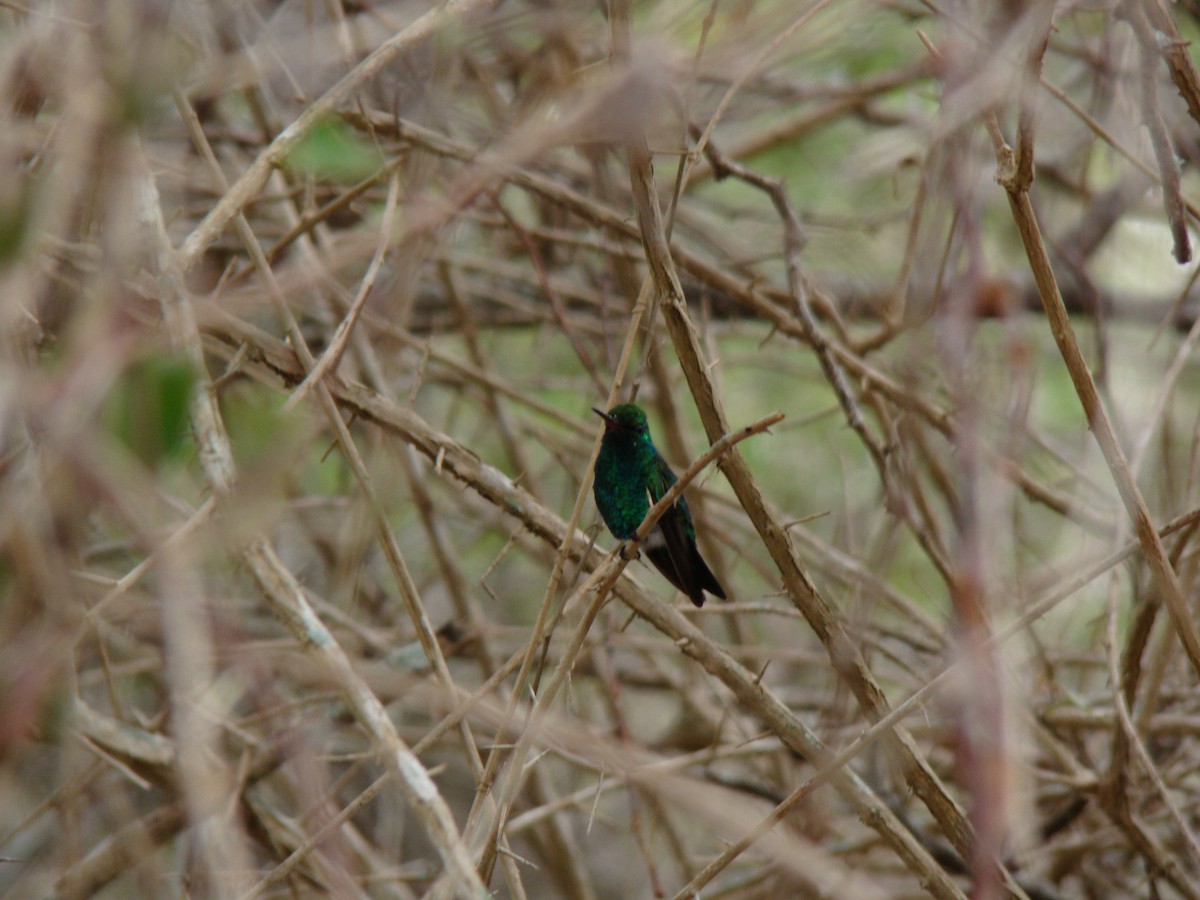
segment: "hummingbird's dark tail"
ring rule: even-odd
[[[694,564],[700,579],[700,586],[705,590],[721,600],[725,600],[726,596],[723,589],[710,569],[700,555],[698,548],[693,545]],[[700,606],[701,602],[695,605]],[[692,598],[694,603],[696,598]]]
[[[681,552],[674,552],[670,543],[657,543],[650,541],[644,552],[651,563],[678,589],[689,597],[695,606],[702,607],[704,602],[704,591],[708,592],[721,599],[725,599],[726,595],[716,578],[701,556],[694,542],[689,541],[680,548]]]

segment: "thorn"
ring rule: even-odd
[[[791,521],[785,524],[784,529],[785,532],[792,528],[824,517],[830,514],[829,510],[816,513]]]
[[[768,659],[764,664],[753,680],[754,684],[758,686],[761,686],[762,679],[772,660]]]
[[[919,29],[917,29],[917,35],[929,53],[936,65],[941,66],[945,63],[943,54],[937,48],[929,38]]]
[[[517,854],[507,847],[502,844],[496,847],[497,852],[513,859],[522,865],[535,870],[539,868],[535,863],[528,859]]]

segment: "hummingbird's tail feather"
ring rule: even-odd
[[[696,607],[703,607],[705,590],[721,599],[725,599],[725,594],[718,581],[701,556],[694,540],[684,532],[682,516],[667,515],[663,517],[658,528],[650,535],[645,545],[645,553],[650,562],[678,589],[687,595]]]
[[[685,569],[682,573],[665,544],[657,547],[649,548],[644,553],[649,560],[667,579],[676,588],[689,596],[694,605],[698,607],[702,606],[704,601],[703,590],[696,584],[689,580],[691,573]]]
[[[726,594],[713,573],[701,556],[697,547],[693,544],[692,551],[694,557],[693,564],[699,578],[700,587],[722,600],[726,600]]]

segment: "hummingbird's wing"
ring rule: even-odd
[[[682,497],[658,520],[656,530],[650,534],[645,546],[646,554],[652,563],[674,586],[687,595],[697,607],[703,606],[705,589],[723,599],[725,595],[717,580],[700,555],[696,545],[695,532],[686,502]],[[648,481],[648,492],[652,503],[658,502],[677,478],[661,455],[656,454],[655,467]]]
[[[702,591],[695,582],[695,574],[692,570],[687,538],[683,525],[683,519],[676,508],[672,508],[660,518],[655,529],[649,535],[645,544],[645,553],[652,564],[678,589],[687,595],[696,606],[702,606],[704,600]]]

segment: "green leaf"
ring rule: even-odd
[[[134,365],[120,381],[109,404],[108,417],[112,431],[148,467],[157,468],[166,462],[179,460],[191,452],[191,447],[188,405],[196,376],[190,365],[174,356],[159,355],[147,358]]]
[[[5,181],[0,184],[0,266],[6,265],[21,256],[25,249],[32,224],[33,184],[25,178],[24,174],[14,169],[5,176]]]
[[[322,180],[341,182],[357,182],[375,173],[384,163],[383,156],[377,148],[340,121],[331,119],[317,125],[288,156],[287,164],[293,171]]]

